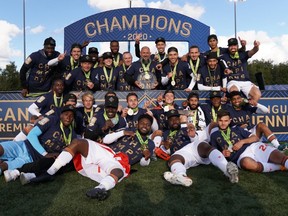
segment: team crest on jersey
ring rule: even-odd
[[[45,100],[45,96],[40,96],[42,97],[38,98],[37,102],[40,103],[44,101]]]
[[[44,118],[38,122],[39,124],[43,126],[44,125],[50,121],[49,118]]]
[[[27,63],[27,65],[31,63],[32,61],[31,57],[30,56],[26,58],[25,63],[26,65]]]
[[[90,120],[89,126],[93,126],[96,122],[97,118],[96,117],[92,117],[91,122]]]
[[[201,75],[202,74],[197,74],[197,81],[200,81]]]
[[[66,78],[64,79],[69,80],[72,75],[70,72],[66,77]]]

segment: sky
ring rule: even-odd
[[[153,0],[131,0],[132,7],[143,7],[164,9],[173,11],[193,18],[209,26],[211,34],[217,34],[220,47],[226,47],[228,38],[234,37],[235,26],[234,23],[234,5],[236,4],[237,37],[238,36],[247,41],[247,50],[253,48],[253,41],[256,40],[260,41],[260,50],[253,56],[252,60],[272,60],[275,64],[284,63],[288,60],[288,34],[287,30],[288,20],[287,12],[288,4],[287,0],[270,1],[254,0],[239,0],[235,3],[230,0]],[[43,41],[48,37],[52,36],[56,41],[56,50],[62,53],[64,52],[64,27],[86,17],[105,11],[116,9],[129,7],[129,0],[5,0],[1,0],[0,15],[0,68],[4,69],[11,61],[15,63],[19,71],[24,61],[24,35],[23,2],[25,1],[26,57],[30,55],[31,53],[43,48]],[[100,54],[110,49],[108,43],[96,43],[91,45],[98,47]],[[179,50],[180,55],[187,52],[187,45],[180,44],[176,44]],[[151,43],[141,43],[141,45],[148,45],[151,49],[152,53],[156,51],[155,44]],[[120,52],[126,51],[128,47],[120,44]],[[167,43],[167,47],[173,45],[173,43]]]

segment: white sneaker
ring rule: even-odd
[[[164,175],[165,180],[166,180],[172,184],[181,185],[186,186],[184,187],[188,187],[191,186],[193,182],[192,179],[186,176],[179,174],[174,174],[170,172],[165,172]]]
[[[16,169],[12,170],[5,170],[3,174],[4,174],[4,177],[6,182],[11,182],[9,181],[15,180],[20,176],[20,172]]]
[[[227,163],[226,169],[229,179],[231,183],[238,183],[239,181],[238,172],[239,172],[238,168],[236,164],[230,161],[230,162]]]
[[[20,175],[20,181],[22,185],[24,185],[30,183],[31,179],[36,178],[36,177],[35,173],[23,173],[23,171]]]

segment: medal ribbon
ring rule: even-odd
[[[108,75],[107,70],[105,66],[104,65],[103,69],[105,77],[107,82],[110,83],[112,79],[113,72],[113,68],[112,67],[108,78]]]
[[[194,68],[194,65],[191,59],[190,60],[189,62],[193,73],[196,77],[197,75],[197,71],[199,67],[200,63],[200,58],[197,58],[196,64]]]
[[[67,139],[64,129],[64,127],[62,121],[60,121],[60,128],[62,132],[63,138],[66,145],[66,146],[70,144],[72,139],[72,125],[69,125],[69,134]]]
[[[112,119],[108,119],[110,118],[107,116],[106,110],[105,110],[103,115],[105,120],[105,121],[110,120],[112,121],[113,123]],[[117,113],[113,119],[115,119],[115,122],[117,122],[116,125],[119,121],[119,115],[118,117]]]
[[[171,131],[170,129],[168,137],[172,139],[174,139],[175,136],[178,131],[178,130]]]
[[[93,67],[93,68],[97,68],[98,66],[98,62],[96,62]]]
[[[214,106],[212,106],[212,118],[214,122],[217,122],[217,114],[215,110]],[[217,109],[220,110],[221,108],[221,104],[220,107]]]
[[[178,60],[174,66],[173,71],[171,65],[170,66],[172,73],[172,81],[176,82],[175,81],[176,71],[178,63],[178,62]]]
[[[62,95],[59,103],[58,105],[58,100],[56,94],[54,93],[53,97],[55,106],[58,107],[62,107],[63,99],[63,95]]]
[[[92,118],[94,113],[93,108],[92,106],[92,110],[91,110],[89,115],[89,111],[88,113],[85,107],[84,110],[84,111],[86,115],[88,118],[88,122],[89,124]]]
[[[232,55],[229,56],[233,59],[239,59],[239,53],[238,52],[234,52],[236,53],[232,56]]]
[[[88,72],[84,72],[83,70],[86,80],[90,80],[90,71]]]
[[[138,130],[136,130],[136,135],[138,139],[139,140],[141,145],[141,149],[142,151],[146,149],[148,149],[148,136],[146,136],[146,140],[144,141]]]
[[[115,60],[115,56],[113,59],[113,63],[115,67],[117,67],[119,63],[120,59],[120,55],[118,53],[115,61],[114,58]]]
[[[151,60],[149,58],[149,64],[148,62],[147,66],[144,66],[146,65],[141,62],[141,64],[145,73],[145,75],[149,73],[150,69]]]
[[[159,63],[163,61],[163,60],[167,58],[167,54],[165,52],[164,55],[163,59],[161,59],[161,55],[158,53],[157,52],[158,60]]]
[[[78,61],[76,65],[75,66],[75,62],[72,56],[70,56],[70,60],[71,68],[72,70],[78,67]]]
[[[222,130],[220,130],[222,136],[229,146],[229,147],[233,147],[233,145],[230,139],[231,130],[228,126],[227,131],[226,135],[225,132]]]

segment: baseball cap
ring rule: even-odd
[[[138,118],[138,123],[141,119],[145,118],[148,119],[151,123],[152,124],[153,123],[153,119],[151,115],[150,117],[150,115],[145,113],[145,114],[140,115]]]
[[[113,59],[113,56],[111,52],[105,52],[105,54],[104,52],[102,56],[103,60],[108,59],[108,58]]]
[[[175,47],[170,47],[167,52],[168,53],[172,52],[173,51],[177,52],[178,54],[178,49]]]
[[[75,108],[71,105],[65,105],[67,106],[63,106],[61,110],[61,113],[63,113],[67,111],[72,111],[74,115],[75,113]]]
[[[95,47],[90,47],[88,51],[88,54],[95,53],[99,54],[97,53],[99,53],[97,48]]]
[[[46,38],[44,42],[44,45],[47,45],[56,46],[56,41],[51,37],[47,38]]]
[[[77,98],[75,94],[70,93],[66,95],[65,95],[63,99],[63,103],[67,103],[65,102],[69,101],[77,103]]]
[[[234,45],[238,45],[238,40],[235,38],[230,38],[228,41],[228,46]]]
[[[220,97],[221,99],[222,95],[221,97],[221,92],[219,91],[211,91],[210,94],[210,98]]]
[[[119,101],[117,96],[109,96],[105,97],[105,107],[109,107],[118,108],[118,105]]]
[[[80,62],[93,62],[91,57],[88,55],[83,55],[82,57],[81,55]]]
[[[217,52],[209,52],[209,53],[206,57],[207,60],[212,59],[218,59]]]
[[[169,110],[166,114],[168,120],[170,117],[176,116],[179,117],[180,115],[178,111],[179,110],[173,109],[171,110]]]
[[[159,37],[155,40],[155,44],[159,43],[157,42],[162,42],[166,43],[166,41],[163,37]]]

